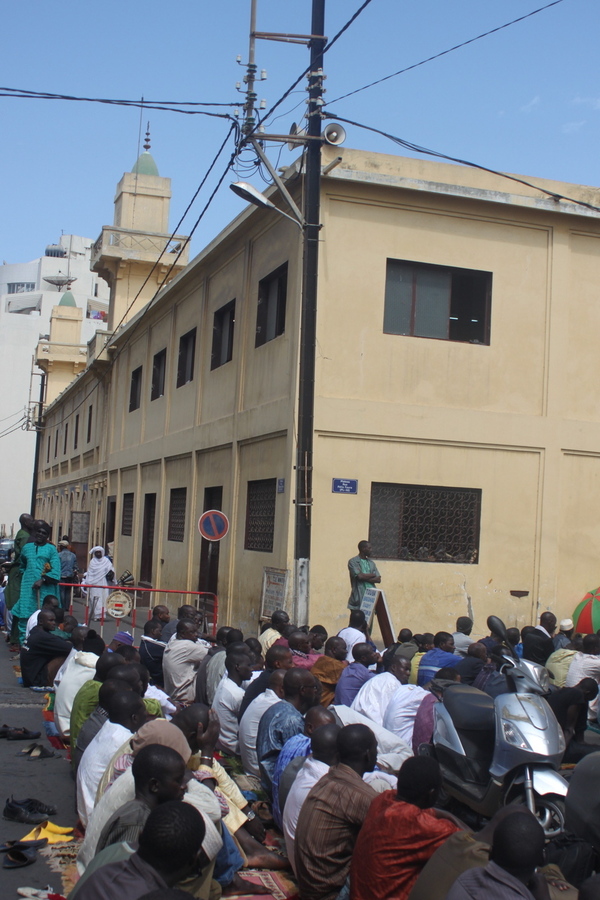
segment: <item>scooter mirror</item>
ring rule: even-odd
[[[497,616],[492,615],[487,618],[487,626],[490,630],[490,632],[498,636],[502,639],[503,643],[507,643],[507,635],[506,628],[503,621]]]

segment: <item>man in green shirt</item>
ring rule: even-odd
[[[348,567],[351,585],[351,592],[348,603],[348,608],[352,610],[359,610],[366,588],[372,588],[381,582],[381,577],[376,565],[371,558],[372,548],[370,542],[365,540],[358,544],[359,554],[348,561]]]

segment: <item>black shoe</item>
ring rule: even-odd
[[[36,799],[30,798],[25,799],[22,801],[15,800],[14,797],[11,797],[11,802],[26,809],[30,812],[44,814],[46,817],[56,815],[57,811],[56,807],[52,805],[47,805]]]
[[[39,812],[35,812],[31,811],[11,800],[7,800],[3,813],[4,819],[27,824],[37,825],[47,820],[47,815]]]

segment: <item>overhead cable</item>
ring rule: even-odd
[[[404,148],[416,153],[432,156],[462,165],[478,169],[523,185],[545,194],[554,200],[558,201],[562,200],[576,204],[596,212],[600,212],[600,207],[590,203],[548,189],[519,177],[487,167],[477,163],[448,155],[441,152],[429,149],[413,143],[379,129],[330,113],[327,117],[383,136]]]
[[[431,62],[477,41],[523,21],[565,1],[563,0],[553,0],[553,1],[526,14],[446,49],[427,58],[351,91],[340,96],[334,100],[328,101],[325,105],[331,104],[347,98],[374,86]]]

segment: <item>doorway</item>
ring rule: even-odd
[[[153,557],[155,526],[156,498],[156,493],[145,494],[142,533],[142,545],[140,565],[140,582],[151,587],[153,568]]]
[[[207,540],[202,537],[200,552],[200,565],[198,591],[217,594],[219,562],[220,542]],[[204,497],[203,512],[213,509],[222,511],[223,486],[205,488]]]

